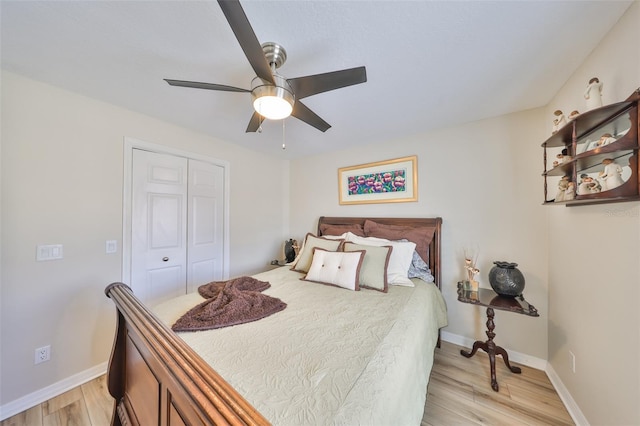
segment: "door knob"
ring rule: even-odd
[[[165,262],[166,262],[170,259],[168,257],[164,257],[161,259]]]

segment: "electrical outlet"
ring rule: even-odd
[[[105,252],[108,254],[117,253],[117,240],[107,240],[105,246]]]
[[[51,347],[52,346],[49,345],[35,349],[35,355],[34,364],[39,364],[50,360],[50,353]]]
[[[576,361],[575,356],[573,352],[569,351],[570,359],[570,363],[571,369],[573,373],[576,373]]]

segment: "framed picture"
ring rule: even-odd
[[[401,158],[341,168],[338,170],[339,204],[343,205],[354,204],[404,202],[418,201],[417,179],[417,156],[410,156]]]

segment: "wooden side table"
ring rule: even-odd
[[[462,282],[458,282],[458,301],[465,303],[474,304],[487,307],[487,321],[486,323],[487,329],[486,333],[488,338],[485,342],[479,341],[474,342],[473,346],[471,351],[460,350],[461,355],[470,358],[480,349],[484,350],[489,356],[491,371],[491,386],[494,391],[500,391],[496,377],[495,360],[496,355],[501,355],[506,365],[510,371],[517,374],[521,374],[521,368],[510,365],[508,355],[505,349],[496,345],[493,340],[496,335],[494,332],[495,327],[494,320],[494,309],[504,310],[534,317],[538,317],[539,315],[535,307],[527,302],[522,296],[514,297],[507,297],[499,295],[491,289],[480,288],[477,292],[465,290]]]

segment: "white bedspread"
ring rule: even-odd
[[[422,417],[438,328],[446,325],[446,311],[443,298],[435,285],[415,279],[416,287],[391,286],[387,294],[367,289],[356,292],[299,280],[303,275],[282,267],[254,276],[271,283],[272,287],[264,292],[289,304],[285,310],[255,322],[216,330],[178,333],[181,337],[262,414],[275,425],[419,425]],[[189,309],[203,300],[196,292],[161,304],[151,309],[169,326]]]

